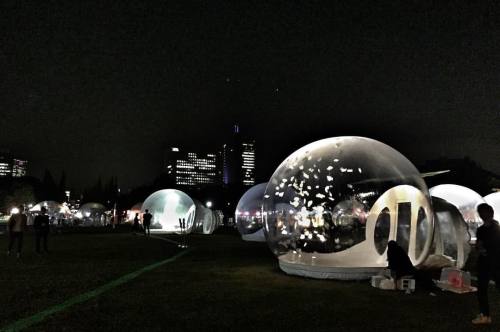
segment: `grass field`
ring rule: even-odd
[[[66,307],[25,330],[38,331],[265,331],[474,331],[500,331],[500,297],[492,288],[491,297],[494,325],[486,328],[471,327],[470,320],[477,310],[475,294],[459,295],[441,292],[434,298],[423,292],[407,295],[400,292],[384,291],[371,288],[368,282],[344,282],[306,279],[284,275],[279,269],[275,258],[264,244],[243,242],[236,234],[217,234],[212,236],[192,235],[189,239],[191,251],[173,261],[141,274],[134,279],[110,289],[81,303]],[[123,233],[111,234],[71,234],[55,235],[50,238],[51,254],[38,257],[33,252],[32,238],[27,238],[25,252],[20,260],[4,255],[0,255],[1,279],[0,298],[3,304],[0,313],[0,326],[4,327],[82,294],[88,292],[130,273],[179,253],[178,247],[166,241]],[[0,246],[6,246],[5,234],[0,239]]]

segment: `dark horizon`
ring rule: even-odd
[[[282,160],[301,146],[326,137],[350,135],[371,137],[392,146],[417,165],[439,157],[456,158],[469,157],[491,172],[500,174],[498,152],[500,115],[497,88],[500,84],[498,27],[495,23],[497,4],[490,0],[474,6],[410,3],[405,6],[374,4],[369,6],[336,4],[321,7],[310,4],[281,3],[254,5],[228,2],[210,3],[121,2],[115,5],[82,3],[20,3],[8,1],[2,5],[2,42],[0,46],[0,72],[3,78],[0,91],[1,127],[0,146],[29,160],[29,172],[39,178],[48,168],[57,180],[64,169],[68,184],[80,189],[93,185],[100,175],[104,181],[115,174],[122,188],[129,188],[149,181],[161,171],[164,146],[203,144],[219,147],[230,133],[235,122],[257,142],[257,174],[260,179],[269,177]]]

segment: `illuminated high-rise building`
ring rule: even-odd
[[[248,186],[253,186],[255,183],[255,142],[247,142],[242,144],[242,181],[243,185]]]
[[[4,177],[11,176],[12,172],[12,159],[9,157],[5,155],[1,155],[0,153],[0,177]]]
[[[223,157],[223,184],[227,186],[238,185],[251,186],[255,184],[255,168],[256,164],[255,153],[255,142],[252,140],[243,140],[240,135],[239,126],[235,124],[230,142],[224,144],[222,153]]]
[[[208,152],[209,153],[202,152],[186,151],[182,148],[176,147],[170,147],[166,154],[166,172],[176,185],[191,186],[216,185],[220,183],[221,175],[220,167],[218,167],[219,163],[218,153]]]
[[[0,151],[0,177],[22,177],[26,176],[27,170],[27,166],[28,162],[25,160],[11,157],[13,156],[7,151],[3,151],[5,152]]]

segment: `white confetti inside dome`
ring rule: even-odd
[[[262,205],[267,183],[262,183],[254,186],[247,190],[239,200],[235,213],[236,226],[241,235],[244,240],[255,241],[265,241],[263,230],[262,209]]]
[[[294,152],[277,168],[267,186],[264,197],[263,214],[266,237],[271,250],[278,256],[281,269],[288,273],[321,278],[354,279],[366,278],[387,266],[386,257],[387,242],[394,239],[407,251],[413,264],[419,264],[425,260],[432,242],[433,218],[428,190],[418,171],[409,160],[391,147],[373,139],[349,136],[330,138],[314,142]]]
[[[148,197],[143,204],[141,210],[143,214],[147,210],[151,213],[153,217],[151,225],[151,232],[176,233],[180,233],[181,231],[179,219],[184,219],[185,223],[186,232],[189,233],[193,227],[195,216],[195,205],[193,201],[188,195],[181,191],[173,189],[164,189],[155,192]]]

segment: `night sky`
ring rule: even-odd
[[[99,176],[117,175],[121,188],[127,188],[149,181],[161,171],[164,146],[186,144],[219,147],[231,133],[233,123],[239,123],[244,133],[256,139],[258,172],[261,179],[268,178],[283,159],[298,148],[314,140],[341,135],[360,135],[378,139],[396,148],[416,164],[442,156],[457,157],[469,156],[490,171],[500,173],[500,25],[497,1],[483,1],[460,6],[418,1],[368,4],[275,2],[203,1],[129,1],[4,1],[0,4],[0,146],[30,160],[30,173],[40,177],[46,167],[58,178],[62,170],[67,171],[68,183],[78,188],[94,184]]]

